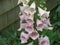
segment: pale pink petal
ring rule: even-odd
[[[25,18],[25,15],[20,15],[22,16],[19,16],[21,20]]]
[[[46,16],[48,19],[50,12],[51,11],[46,11],[47,15]]]
[[[43,8],[38,7],[38,10],[41,17],[45,12],[45,10],[41,9]]]
[[[29,26],[31,25],[27,25],[25,29],[26,32],[30,33],[34,31],[33,25]]]
[[[20,30],[23,29],[27,28],[26,27],[26,23],[20,23]]]
[[[47,24],[50,26],[52,26],[50,22],[50,19],[47,19]]]
[[[42,21],[43,23],[48,25],[51,26],[52,26],[50,23],[50,19],[47,19]]]
[[[39,45],[50,45],[50,42],[48,37],[46,36],[44,37],[42,37],[38,39],[39,41]]]
[[[42,24],[42,21],[41,20],[37,20],[36,24],[37,22],[37,25]]]
[[[21,15],[20,17],[20,21],[26,20],[27,18],[27,16],[25,15]]]
[[[29,25],[33,25],[34,21],[33,19],[34,17],[33,16],[29,16],[26,21]]]
[[[23,32],[22,32],[20,37],[21,43],[27,43],[28,38],[29,40],[29,35]]]
[[[35,30],[34,32],[30,33],[30,37],[34,40],[37,40],[35,39],[39,38],[39,33]]]
[[[44,24],[44,29],[48,29],[49,26],[46,24]]]
[[[44,27],[44,24],[41,22],[43,21],[37,20],[37,28],[36,26],[37,30],[42,31],[43,31]]]
[[[25,12],[28,16],[29,14],[29,8],[28,8],[24,10],[24,14]]]
[[[30,43],[26,45],[33,45],[33,42]]]
[[[28,15],[34,15],[35,11],[36,12],[34,8],[32,7],[27,6],[29,5],[24,6],[26,5],[20,7],[22,13],[26,13]]]
[[[20,6],[20,10],[23,14],[24,12],[28,7],[29,9],[29,6],[24,4],[23,6]]]
[[[50,11],[46,11],[38,7],[39,15],[41,19],[42,20],[43,20],[49,17],[49,15]]]
[[[46,18],[41,17],[40,16],[41,20],[46,20]]]
[[[29,11],[30,15],[35,15],[33,14],[37,11],[32,8],[28,9],[31,11]]]
[[[35,9],[36,7],[35,2],[34,2],[30,5],[30,9],[31,8]]]
[[[48,18],[49,16],[49,12],[47,11],[41,16],[42,20],[44,18]]]
[[[34,23],[35,22],[29,19],[27,21],[27,25],[28,25],[32,26]]]
[[[33,8],[29,8],[23,11],[28,15],[34,15],[35,11],[36,12]]]
[[[29,19],[33,21],[34,17],[35,16],[31,16],[31,15],[27,17],[27,21]]]

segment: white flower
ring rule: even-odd
[[[26,8],[28,9],[24,10],[24,14],[25,13],[28,15],[34,15],[35,11],[36,13],[35,9],[31,8]]]
[[[34,2],[30,5],[30,9],[31,8],[35,9],[36,7],[35,2]]]
[[[45,12],[45,10],[41,9],[43,8],[38,7],[38,10],[41,17]]]
[[[21,43],[27,43],[28,38],[29,40],[29,35],[23,32],[22,32],[20,37]]]
[[[48,19],[42,20],[43,23],[49,25],[47,26],[52,26],[50,22],[50,21],[49,17]]]
[[[20,22],[21,24],[23,20],[27,20],[28,16],[24,15],[19,16],[20,18]]]
[[[24,6],[20,6],[20,10],[23,14],[25,10],[29,8],[29,6],[27,5],[22,5]]]
[[[39,41],[39,45],[50,45],[50,42],[48,37],[46,36],[44,37],[42,37],[38,39]]]
[[[46,11],[41,8],[38,7],[39,15],[41,19],[41,20],[45,20],[44,19],[49,17],[49,15],[50,11]]]

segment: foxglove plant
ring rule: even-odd
[[[41,32],[44,31],[45,28],[47,30],[47,29],[51,29],[49,27],[51,27],[52,25],[50,24],[50,20],[49,20],[49,13],[50,13],[50,11],[46,11],[39,7],[38,7],[38,13],[37,13],[40,19],[38,19],[36,20],[36,28],[34,28],[35,25],[34,25],[35,22],[34,19],[36,19],[34,18],[36,11],[35,7],[37,7],[35,6],[35,2],[33,2],[30,6],[28,4],[29,1],[28,0],[21,0],[22,3],[23,3],[23,6],[20,6],[20,13],[19,13],[19,18],[20,18],[20,28],[18,29],[18,31],[22,31],[24,28],[26,32],[21,32],[20,36],[21,44],[24,44],[25,43],[26,45],[35,45],[33,43],[36,39],[38,39],[38,43],[39,43],[39,45],[50,45],[50,42],[48,36],[43,37],[43,36],[40,36],[40,34],[38,32],[42,31]],[[26,44],[28,42],[29,39],[32,39],[32,42],[28,43],[28,44]],[[28,32],[26,33],[26,32]],[[34,41],[33,40],[34,40]]]

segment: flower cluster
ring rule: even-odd
[[[39,15],[40,19],[37,19],[36,24],[37,25],[35,30],[34,27],[35,26],[34,23],[34,15],[36,12],[35,7],[35,3],[34,2],[30,5],[32,6],[27,6],[29,5],[25,4],[22,6],[20,6],[20,11],[22,12],[19,13],[20,21],[20,28],[17,30],[20,31],[23,29],[26,29],[24,30],[28,33],[22,32],[21,31],[20,39],[22,44],[25,43],[27,43],[29,38],[32,38],[30,39],[34,40],[38,39],[39,45],[50,45],[49,38],[47,36],[43,37],[42,35],[41,38],[38,32],[39,31],[43,31],[45,29],[49,29],[49,28],[51,25],[49,19],[49,13],[51,12],[47,11],[46,11],[42,9],[39,7],[38,8],[38,13],[39,11],[38,17]],[[33,45],[33,42],[30,43],[26,45]]]

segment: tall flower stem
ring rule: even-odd
[[[36,9],[36,12],[34,16],[34,29],[36,29],[36,23],[38,11],[38,7],[40,6],[40,0],[36,0],[38,1],[35,0]]]
[[[36,22],[37,20],[38,8],[40,5],[40,0],[35,0],[36,10],[36,12],[34,16],[34,28],[36,31]],[[38,39],[34,40],[34,45],[40,45],[38,43]]]

